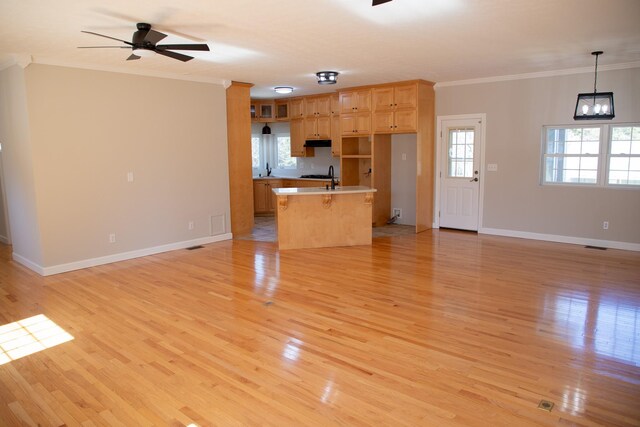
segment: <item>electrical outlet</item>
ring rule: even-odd
[[[130,183],[134,181],[134,176],[133,172],[128,172],[127,175],[127,182],[129,182]]]
[[[402,160],[405,161],[407,160],[407,155],[406,153],[402,153]]]
[[[188,226],[188,230],[194,230],[194,221],[189,221]]]
[[[608,230],[609,226],[609,222],[608,221],[604,221],[602,225],[603,230]]]
[[[399,208],[393,208],[393,216],[397,217],[398,219],[402,218],[402,210]]]
[[[109,243],[115,243],[116,241],[116,237],[115,233],[110,233],[108,237],[109,241]]]

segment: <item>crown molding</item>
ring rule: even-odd
[[[435,84],[435,88],[443,87],[467,85],[488,83],[526,79],[550,77],[568,75],[587,73],[594,73],[594,66],[586,67],[538,72],[500,76],[444,82],[439,82]],[[598,67],[598,71],[607,71],[628,69],[635,68],[640,68],[640,61],[628,63],[606,65]]]
[[[82,69],[97,71],[101,71],[135,75],[170,79],[215,84],[224,86],[225,79],[207,77],[182,74],[169,73],[145,70],[132,70],[117,66],[107,66],[92,64],[83,64],[49,58],[34,57],[32,62],[36,64],[57,66]]]

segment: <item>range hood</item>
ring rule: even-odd
[[[305,147],[331,147],[331,140],[306,140],[304,146]]]

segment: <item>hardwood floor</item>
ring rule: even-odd
[[[599,251],[576,246],[445,231],[428,231],[421,234],[376,238],[372,247],[317,249],[277,252],[276,243],[244,240],[216,243],[197,250],[184,250],[43,278],[11,261],[9,247],[0,248],[0,384],[0,425],[239,426],[334,426],[538,426],[565,425],[640,426],[640,253],[614,250]],[[69,340],[23,357],[18,352],[62,341]],[[537,408],[541,398],[555,403],[551,413]],[[53,329],[47,318],[73,338]],[[27,344],[26,338],[40,339],[41,344]]]

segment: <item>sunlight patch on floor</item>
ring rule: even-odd
[[[69,334],[44,315],[38,315],[0,326],[0,365],[6,364],[12,361],[58,345],[73,340],[73,336]]]

